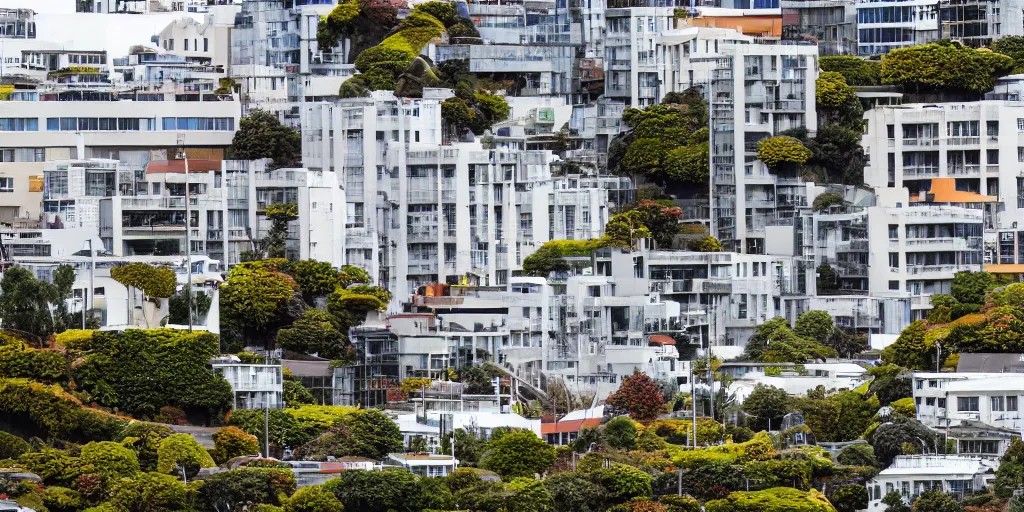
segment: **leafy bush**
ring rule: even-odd
[[[984,49],[973,49],[956,42],[945,41],[894,49],[882,57],[881,73],[882,83],[902,86],[906,90],[915,92],[922,91],[942,90],[979,95],[993,89],[995,78],[1011,73],[1015,63],[1012,58]]]
[[[827,211],[830,207],[844,204],[844,199],[842,195],[838,193],[828,192],[830,193],[819,194],[814,200],[812,204],[812,209],[817,212],[822,212]]]
[[[229,426],[219,430],[212,435],[215,445],[213,457],[216,462],[222,463],[239,456],[257,454],[260,450],[260,444],[258,439],[254,436],[249,434],[234,426]]]
[[[786,136],[776,136],[763,139],[758,142],[758,147],[757,156],[767,167],[774,168],[787,163],[803,164],[814,154],[808,149],[797,138]]]
[[[208,332],[185,332],[173,329],[132,329],[121,332],[99,332],[94,335],[95,348],[73,372],[76,382],[100,404],[144,416],[153,416],[166,406],[213,415],[228,409],[233,401],[232,389],[224,379],[212,373],[207,366],[208,361],[219,354],[219,342],[216,335]]]
[[[302,488],[295,492],[291,499],[286,502],[284,508],[284,512],[341,512],[345,508],[339,499],[332,493],[328,491],[321,486],[312,486]]]
[[[546,242],[532,254],[523,260],[523,271],[525,275],[546,277],[549,273],[569,270],[569,265],[561,258],[590,256],[593,251],[604,246],[605,242],[599,239],[595,240],[554,240]]]
[[[12,345],[0,346],[0,378],[26,378],[45,383],[61,383],[66,382],[68,378],[69,368],[64,355],[58,351],[50,350],[40,350]]]
[[[649,498],[652,494],[652,476],[641,470],[621,463],[611,463],[610,467],[590,471],[586,475],[590,480],[607,490],[609,498],[608,504],[624,503],[634,498]]]
[[[814,490],[806,492],[786,487],[779,487],[761,491],[743,492],[734,492],[728,495],[725,499],[709,501],[705,505],[706,512],[760,512],[769,511],[804,512],[836,512],[834,508],[824,495]]]
[[[31,450],[31,447],[27,441],[15,435],[0,430],[0,460],[9,459],[16,459],[25,453]]]
[[[68,349],[80,350],[86,348],[90,345],[93,338],[94,330],[70,329],[55,335],[55,342],[59,345]]]
[[[195,475],[200,468],[212,467],[216,465],[209,453],[189,434],[173,434],[164,439],[159,446],[158,453],[157,471],[166,474],[184,469],[186,474]]]
[[[377,409],[367,409],[345,415],[333,423],[324,434],[295,451],[295,455],[310,460],[326,460],[328,456],[352,456],[365,457],[377,460],[385,458],[388,453],[401,451],[403,446],[402,437],[397,425]]]
[[[641,426],[626,416],[619,416],[608,422],[604,427],[604,435],[608,442],[612,447],[625,450],[629,450],[634,448]]]
[[[37,437],[79,441],[102,440],[110,439],[127,424],[124,419],[96,410],[84,408],[80,402],[57,385],[48,386],[35,382],[19,379],[0,379],[0,417],[6,417],[24,426]]]
[[[88,472],[100,474],[106,478],[115,480],[124,477],[131,477],[139,471],[139,462],[135,453],[118,443],[106,441],[88,443],[81,448],[80,460],[83,466],[88,468]]]
[[[819,60],[819,66],[823,72],[836,72],[842,75],[850,86],[864,86],[879,85],[881,81],[881,62],[864,59],[854,56],[821,56]]]
[[[496,472],[504,478],[525,477],[532,477],[536,473],[542,473],[552,466],[555,460],[555,449],[539,438],[532,431],[522,430],[516,430],[505,434],[497,439],[492,439],[488,445],[481,464],[483,468]]]
[[[113,268],[109,271],[112,278],[127,287],[141,289],[146,296],[153,298],[168,298],[173,295],[177,287],[177,277],[173,270],[168,267],[157,267],[144,263],[131,263]]]
[[[723,247],[720,241],[715,237],[711,235],[707,235],[691,242],[689,248],[690,250],[698,252],[719,252],[723,251]]]
[[[109,501],[104,504],[111,512],[118,511],[143,512],[171,512],[191,509],[192,494],[190,489],[181,481],[171,476],[158,473],[149,472],[139,474],[129,479],[123,479],[115,483],[111,489]]]

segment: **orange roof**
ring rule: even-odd
[[[675,340],[671,337],[666,335],[658,335],[657,334],[649,336],[649,342],[654,344],[667,345],[674,345],[676,344]]]
[[[929,200],[919,200],[919,202],[952,203],[973,203],[994,202],[998,199],[992,196],[988,196],[977,193],[956,190],[956,185],[955,178],[933,178],[931,181],[931,189],[927,195],[932,196]]]
[[[1001,274],[1024,274],[1024,264],[987,264],[982,267],[985,272]]]
[[[149,162],[146,170],[147,174],[154,173],[172,173],[183,174],[185,171],[184,160],[157,160]],[[221,169],[221,161],[217,160],[203,159],[189,159],[189,173],[215,171]]]
[[[552,423],[542,423],[541,428],[542,434],[564,433],[571,432],[578,432],[583,428],[594,428],[600,425],[602,418],[587,418],[589,419],[567,421]]]

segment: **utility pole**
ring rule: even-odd
[[[690,371],[691,397],[692,411],[692,430],[691,434],[693,447],[695,450],[697,446],[696,441],[696,419],[697,411],[696,404],[695,385],[693,367],[691,362]]]
[[[268,458],[270,457],[269,446],[269,401],[265,403],[265,426],[264,431],[265,453],[265,457]]]
[[[188,312],[188,332],[191,333],[193,329],[192,283],[191,247],[190,243],[191,219],[189,180],[189,167],[186,148],[185,149],[184,133],[178,134],[179,156],[184,160],[185,188],[185,211],[186,215],[185,224],[186,229],[185,236],[186,256],[187,280],[185,289],[186,293],[186,301]]]

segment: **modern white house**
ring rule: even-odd
[[[456,470],[459,461],[451,455],[433,454],[391,453],[385,463],[387,465],[391,465],[404,468],[421,477],[440,478],[445,477]]]
[[[244,363],[235,355],[226,355],[211,360],[210,364],[214,372],[224,378],[231,386],[234,396],[233,409],[276,409],[284,407],[282,366],[277,363],[260,364]]]
[[[869,496],[868,512],[882,512],[888,507],[880,502],[890,492],[899,492],[907,506],[912,504],[918,495],[926,491],[935,490],[960,496],[974,492],[990,485],[994,478],[994,473],[999,464],[988,462],[980,458],[955,455],[901,455],[896,457],[893,463],[866,484]]]
[[[880,3],[867,0],[857,0],[855,4],[857,19],[858,54],[863,56],[882,55],[894,49],[937,41],[940,37],[940,26],[945,20],[940,21],[939,0],[901,0]]]
[[[1024,374],[1008,373],[958,373],[914,373],[913,390],[918,418],[923,424],[936,428],[958,425],[965,422],[979,422],[986,425],[1018,431],[1024,428],[1024,418],[1021,413],[1021,398],[1024,394]]]

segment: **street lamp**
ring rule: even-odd
[[[189,184],[189,168],[187,154],[185,147],[185,137],[184,133],[179,133],[177,137],[177,152],[176,157],[184,161],[185,187],[185,197],[186,229],[185,236],[187,279],[185,291],[186,291],[186,301],[188,313],[188,332],[192,333],[193,325],[192,293],[191,289],[192,283],[192,270],[190,237],[191,225],[190,195]]]

